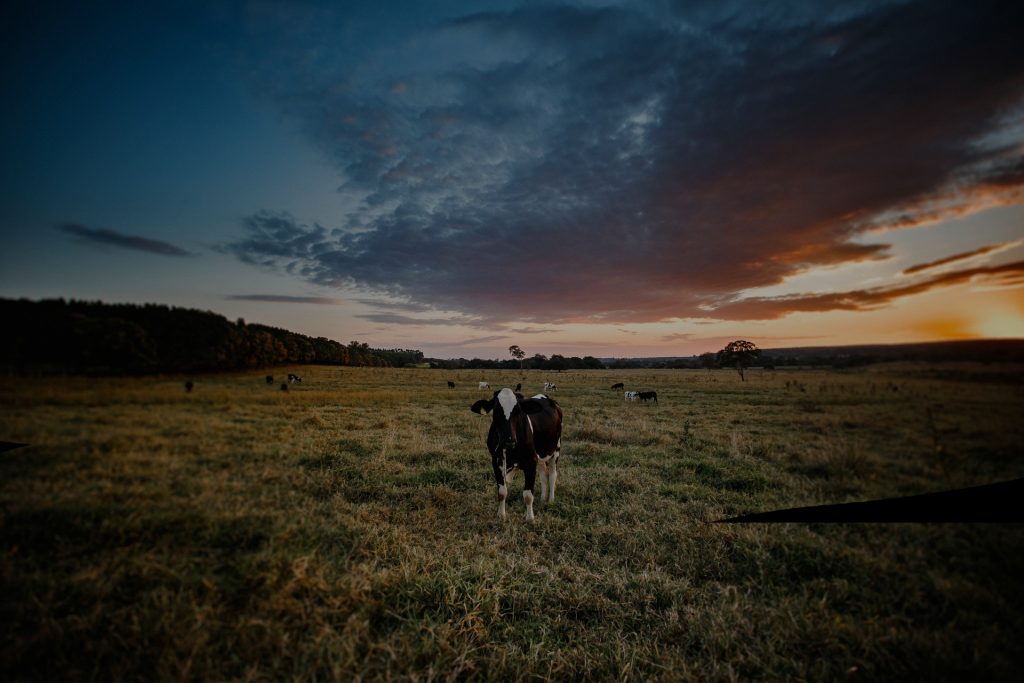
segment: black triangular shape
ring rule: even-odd
[[[801,522],[808,523],[880,522],[1024,522],[1024,478],[968,488],[918,495],[851,503],[792,508],[744,515],[715,521],[726,523],[753,523]]]

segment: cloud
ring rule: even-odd
[[[186,257],[196,255],[165,242],[134,235],[126,235],[112,230],[101,228],[91,228],[77,224],[69,223],[56,225],[57,229],[74,236],[83,242],[96,245],[113,246],[121,248],[152,253],[165,256]]]
[[[777,319],[794,312],[858,311],[876,308],[897,299],[923,293],[937,288],[965,284],[973,281],[996,286],[1024,286],[1024,260],[996,266],[972,268],[942,273],[910,284],[840,292],[773,297],[753,297],[723,304],[714,308],[708,315],[721,320],[758,320]]]
[[[925,263],[915,265],[907,268],[902,271],[902,275],[908,275],[931,269],[952,263],[972,258],[978,256],[988,254],[1001,248],[1004,245],[987,245],[982,247],[966,252],[956,254],[940,259]]]
[[[493,335],[467,339],[456,342],[451,342],[444,345],[452,347],[475,346],[490,343],[498,341],[507,340],[509,337],[505,335]]]
[[[345,303],[345,300],[336,298],[307,296],[272,295],[268,294],[246,294],[244,295],[230,295],[225,298],[230,300],[275,303],[331,305],[341,305]]]
[[[338,54],[346,69],[329,59],[336,47],[312,34],[263,46],[251,72],[277,105],[295,119],[340,172],[344,194],[358,201],[329,228],[278,212],[260,211],[246,219],[241,237],[225,247],[245,262],[278,268],[317,285],[358,288],[433,309],[503,321],[622,323],[708,317],[710,309],[736,316],[805,308],[864,307],[850,292],[782,302],[759,299],[719,306],[744,290],[774,285],[812,267],[888,258],[888,244],[857,241],[865,235],[1022,199],[1021,131],[1018,119],[1024,99],[1024,53],[1018,45],[1024,6],[1019,3],[875,3],[751,7],[746,3],[581,7],[535,5],[441,21],[373,51],[374,58]]]
[[[528,328],[508,328],[508,332],[523,335],[544,334],[554,333],[558,331],[554,329],[536,328],[526,327]]]
[[[429,325],[478,327],[486,325],[477,319],[461,317],[436,318],[420,318],[389,312],[374,312],[376,313],[357,314],[355,317],[381,324],[402,325]]]

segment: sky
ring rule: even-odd
[[[494,2],[342,2],[7,3],[0,11],[0,72],[5,102],[0,118],[0,297],[78,299],[185,306],[337,340],[422,350],[428,357],[507,358],[510,344],[534,353],[606,357],[681,356],[713,351],[740,337],[766,348],[1024,336],[1024,2],[512,2]]]

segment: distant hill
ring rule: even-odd
[[[836,367],[848,367],[883,362],[906,361],[931,361],[1024,362],[1024,339],[997,339],[993,340],[966,340],[918,343],[807,347],[764,348],[758,364],[774,366],[821,365]],[[705,367],[701,361],[710,354],[699,356],[655,357],[643,358],[605,358],[599,359],[608,367]]]
[[[315,364],[401,366],[422,362],[423,354],[416,350],[370,348],[367,344],[353,341],[347,345],[322,337],[315,338],[275,327],[229,320],[213,312],[151,304],[141,305],[57,300],[0,299],[0,317],[4,322],[4,333],[0,335],[0,368],[13,373],[127,374],[232,370],[290,364]]]
[[[880,344],[824,347],[799,347],[766,349],[761,354],[774,360],[778,364],[790,364],[785,361],[811,361],[842,365],[900,361],[968,361],[991,362],[1024,362],[1024,339],[984,339],[884,345]]]

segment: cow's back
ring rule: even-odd
[[[551,454],[559,447],[562,419],[563,415],[561,409],[556,402],[548,398],[530,398],[523,402],[533,402],[539,404],[541,410],[528,415],[532,427],[534,447],[539,456],[545,457]]]

